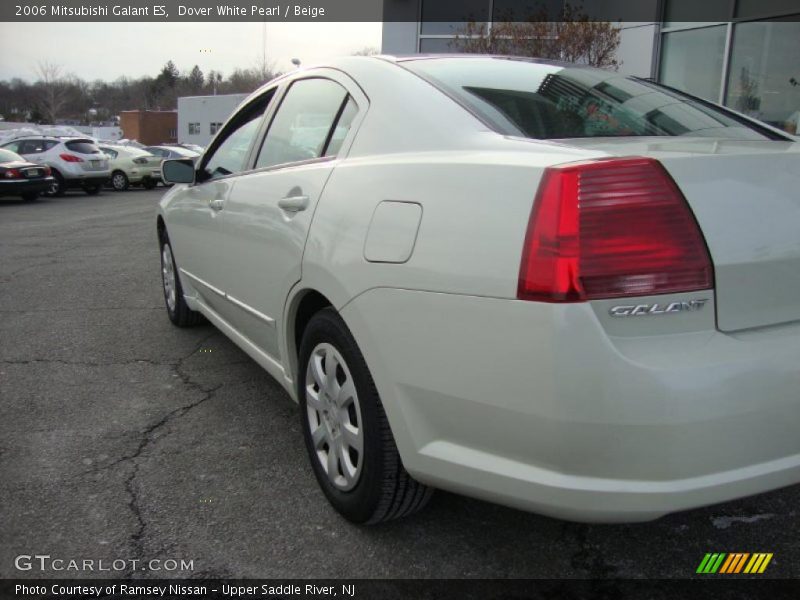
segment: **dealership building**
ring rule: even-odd
[[[227,94],[223,95],[191,96],[178,98],[178,143],[190,143],[206,147],[223,124],[230,116],[238,106],[249,94]]]
[[[720,103],[792,133],[799,133],[800,117],[800,0],[640,0],[636,2],[619,0],[586,0],[584,8],[590,17],[619,23],[621,30],[617,59],[621,62],[620,73],[650,78],[710,101]],[[483,23],[489,28],[511,11],[533,4],[544,7],[552,14],[559,14],[565,0],[541,0],[536,3],[513,0],[384,0],[384,15],[382,52],[386,54],[451,53],[459,51],[458,35],[464,36],[464,21]],[[442,15],[459,15],[450,21]]]

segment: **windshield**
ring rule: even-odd
[[[538,139],[646,136],[697,136],[757,140],[784,138],[706,103],[646,81],[603,70],[578,66],[542,63],[504,58],[477,57],[410,60],[402,62],[402,66],[419,75],[464,105],[499,133]]]

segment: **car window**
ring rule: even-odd
[[[162,158],[166,156],[167,152],[160,148],[150,147],[151,148],[146,148],[147,151],[156,156],[162,157]]]
[[[24,154],[37,154],[41,153],[45,151],[45,145],[44,140],[26,140],[22,142],[19,153]]]
[[[65,143],[66,148],[73,152],[84,154],[97,154],[101,152],[95,144],[88,140],[72,140]]]
[[[45,151],[49,150],[57,145],[60,142],[53,140],[45,140],[44,143],[44,149]]]
[[[348,93],[344,88],[331,80],[316,78],[296,81],[288,90],[268,130],[258,156],[256,168],[260,168],[322,157],[333,124]]]
[[[574,65],[551,64],[511,59],[477,58],[441,58],[403,62],[402,66],[419,75],[457,100],[500,133],[537,139],[649,136],[720,136],[742,139],[770,139],[764,130],[708,104],[652,83],[617,73]]]
[[[325,156],[335,156],[339,151],[349,131],[353,121],[358,112],[358,107],[352,97],[348,97],[347,101],[337,121],[329,141],[325,150]]]
[[[104,153],[115,159],[117,158],[119,153],[117,151],[110,148],[100,147],[100,150]]]
[[[5,149],[15,153],[19,154],[20,152],[21,141],[17,140],[18,141],[11,142],[2,146]]]
[[[267,106],[272,96],[272,92],[259,98],[238,112],[221,132],[211,153],[205,161],[203,171],[204,175],[203,179],[213,179],[241,172],[246,168],[245,162]]]

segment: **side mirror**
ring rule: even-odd
[[[167,183],[174,184],[183,183],[192,184],[195,180],[195,165],[193,159],[169,159],[162,162],[162,178]]]

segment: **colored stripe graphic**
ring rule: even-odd
[[[696,573],[701,574],[737,574],[741,573],[750,574],[760,574],[765,572],[767,566],[773,557],[773,553],[706,553],[703,559],[697,568]]]
[[[757,553],[752,555],[752,558],[745,569],[744,573],[759,574],[764,572],[773,555],[772,553]]]
[[[717,573],[718,570],[726,556],[726,553],[707,553],[697,569],[696,573],[711,574]]]
[[[740,572],[745,562],[749,556],[749,553],[731,553],[723,565],[719,572],[721,573],[728,574],[736,573]]]

